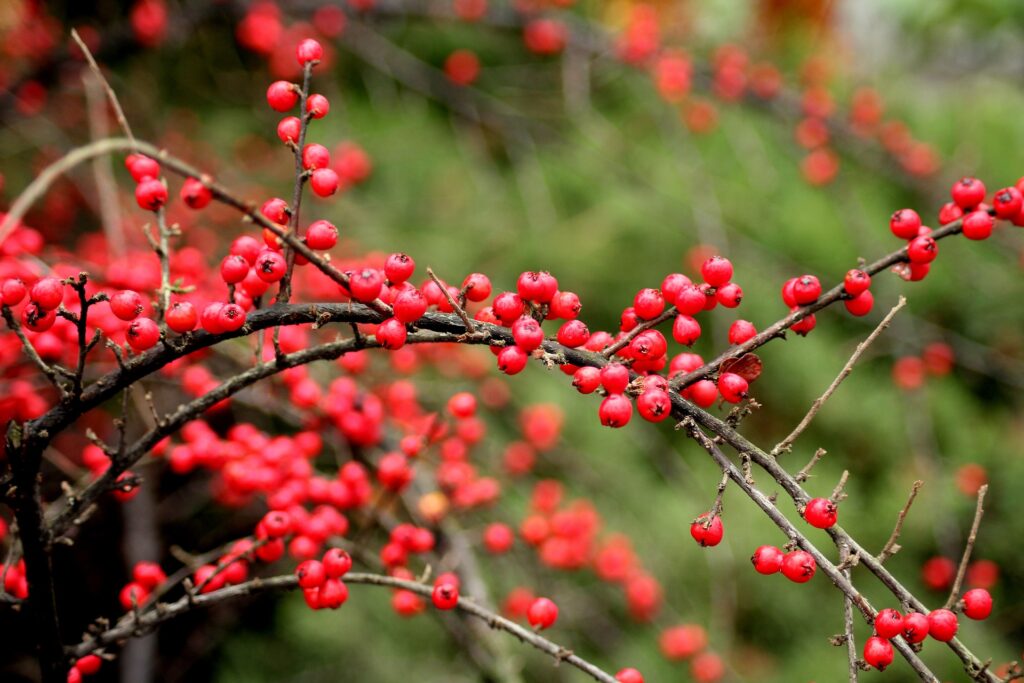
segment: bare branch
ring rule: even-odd
[[[898,552],[901,548],[897,543],[900,534],[906,517],[920,489],[923,485],[923,481],[917,479],[913,484],[908,499],[906,503],[898,515],[897,521],[892,533],[884,546],[878,555],[878,559],[879,563],[883,563],[890,557]]]
[[[978,489],[976,510],[965,548],[949,597],[944,606],[947,610],[956,604],[974,547],[984,511],[983,502],[989,486],[985,484]]]

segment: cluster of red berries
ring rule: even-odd
[[[708,645],[708,637],[704,628],[696,624],[682,624],[664,629],[659,636],[659,647],[664,657],[672,662],[689,661],[691,676],[699,683],[713,683],[721,679],[725,673],[724,663],[718,655],[706,649]]]
[[[135,564],[132,571],[132,580],[123,587],[119,594],[119,601],[124,610],[129,611],[137,607],[141,607],[149,598],[151,594],[167,581],[167,577],[160,565],[154,562],[143,561]]]
[[[769,575],[781,572],[788,579],[796,583],[806,583],[816,574],[817,564],[813,556],[809,552],[798,549],[786,552],[774,546],[766,545],[757,548],[751,557],[751,561],[758,574]]]
[[[926,615],[918,612],[908,612],[904,615],[892,607],[879,611],[874,620],[874,635],[865,642],[863,653],[864,660],[871,666],[883,671],[894,659],[894,650],[890,640],[900,635],[909,645],[917,644],[929,637],[941,642],[948,642],[956,636],[959,626],[957,614],[951,610],[943,608],[934,610]],[[990,593],[984,589],[978,588],[967,591],[963,596],[958,606],[968,618],[975,620],[986,620],[991,614],[993,603]]]
[[[329,548],[320,560],[308,559],[299,564],[295,572],[307,605],[312,609],[336,609],[342,606],[348,597],[348,589],[343,580],[344,575],[351,569],[353,563],[349,553],[339,548]]]
[[[77,659],[72,667],[68,672],[67,679],[67,683],[81,683],[84,676],[95,674],[99,671],[104,660],[96,654],[89,654]]]

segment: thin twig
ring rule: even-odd
[[[85,42],[81,39],[76,29],[71,28],[71,36],[83,53],[90,68],[105,90],[108,99],[115,113],[116,118],[125,135],[134,145],[135,139],[129,124],[115,92],[110,85]]]
[[[606,358],[610,358],[620,350],[630,344],[633,339],[643,332],[653,328],[662,323],[670,319],[678,313],[676,309],[673,305],[659,315],[652,319],[640,322],[628,333],[622,336],[619,340],[608,346],[602,351],[602,355]]]
[[[965,548],[949,597],[944,606],[947,609],[953,608],[959,598],[959,594],[976,540],[981,520],[984,513],[983,502],[989,486],[985,484],[978,489],[976,510]]]
[[[867,338],[859,344],[842,369],[822,395],[814,401],[810,409],[793,431],[771,450],[771,454],[777,457],[780,453],[790,451],[793,443],[809,425],[829,398],[852,371],[855,364],[867,349],[881,334],[888,327],[895,316],[906,304],[906,298],[901,295],[897,303],[880,322]]]
[[[920,489],[923,485],[923,481],[917,479],[913,484],[906,503],[899,513],[895,526],[891,535],[877,557],[879,562],[883,563],[890,557],[898,552],[902,548],[897,542],[900,535],[906,517]]]
[[[824,448],[818,448],[812,456],[810,460],[794,477],[795,481],[801,483],[805,482],[810,476],[810,471],[827,452]]]
[[[452,307],[455,312],[463,321],[469,334],[474,334],[476,330],[473,322],[464,309],[448,290],[447,285],[441,280],[438,277],[429,266],[426,271],[431,280],[439,287],[446,299]]]
[[[847,650],[849,669],[849,683],[857,683],[859,675],[859,666],[853,628],[853,604],[849,595],[844,595],[844,634]],[[845,565],[850,556],[848,544],[842,543],[840,547],[840,554],[841,566]],[[844,568],[843,573],[847,580],[851,582],[851,572],[850,568]]]

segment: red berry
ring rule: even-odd
[[[487,276],[481,273],[472,273],[465,278],[462,285],[467,300],[475,302],[485,301],[491,295],[492,287],[490,280]]]
[[[277,134],[280,140],[284,143],[290,143],[297,144],[301,133],[301,122],[299,118],[292,116],[282,118],[277,127]]]
[[[534,600],[530,605],[527,611],[527,619],[531,626],[536,629],[546,629],[552,626],[556,622],[558,615],[558,609],[556,604],[548,598],[541,597]]]
[[[514,533],[510,527],[501,523],[492,523],[485,529],[484,536],[484,543],[486,548],[490,553],[497,554],[505,553],[510,550],[514,542]]]
[[[796,279],[792,287],[792,291],[793,297],[797,305],[801,306],[813,303],[817,300],[821,293],[822,289],[818,278],[812,275],[805,275]]]
[[[592,393],[601,385],[600,370],[597,368],[589,366],[584,366],[577,369],[574,373],[572,385],[582,394],[588,394]]]
[[[953,202],[948,202],[941,207],[938,217],[939,224],[944,226],[957,220],[963,216],[963,210]]]
[[[407,330],[404,323],[394,317],[385,320],[379,324],[376,333],[376,339],[380,343],[382,348],[393,350],[399,349],[405,344],[407,337]]]
[[[539,323],[531,317],[527,316],[521,316],[512,326],[512,333],[516,343],[524,351],[528,352],[532,351],[540,346],[544,339],[544,333]]]
[[[306,109],[314,119],[320,119],[326,116],[330,110],[330,103],[328,98],[321,94],[312,94],[307,98]]]
[[[415,270],[415,262],[411,257],[403,253],[393,253],[386,258],[384,269],[388,282],[392,284],[399,284],[404,282],[410,278]]]
[[[318,588],[327,580],[327,574],[323,565],[319,560],[311,559],[300,563],[296,569],[296,573],[299,586],[304,589]]]
[[[926,264],[931,262],[936,258],[938,251],[938,246],[935,240],[928,236],[920,236],[913,239],[909,244],[907,248],[907,255],[911,263],[922,264]]]
[[[33,285],[30,291],[30,300],[44,310],[48,311],[56,309],[61,305],[64,295],[64,285],[60,279],[52,276],[48,276],[40,279]]]
[[[313,39],[305,39],[298,44],[296,51],[296,56],[299,64],[304,66],[309,63],[313,62],[317,62],[321,60],[323,56],[323,48],[317,40]]]
[[[272,83],[268,88],[267,93],[267,101],[271,108],[279,112],[284,112],[293,108],[298,102],[299,98],[298,87],[292,83],[280,80]]]
[[[575,348],[585,345],[590,336],[589,330],[585,323],[579,320],[567,320],[560,328],[557,334],[557,341],[563,345],[571,348]]]
[[[319,250],[327,250],[333,248],[337,241],[338,235],[337,228],[331,223],[325,220],[318,220],[309,225],[305,236],[307,245],[312,249]]]
[[[142,298],[137,292],[130,290],[123,290],[116,293],[110,297],[110,307],[115,316],[124,321],[131,321],[138,317],[142,312],[144,308]]]
[[[39,305],[34,302],[30,302],[22,311],[22,323],[28,329],[34,332],[43,332],[48,330],[53,326],[56,321],[57,315],[55,310],[44,310]]]
[[[261,207],[261,213],[269,220],[275,223],[283,225],[287,223],[290,210],[285,200],[278,198],[271,198],[263,203]]]
[[[382,272],[376,269],[370,268],[364,268],[351,276],[349,282],[349,288],[353,299],[363,303],[369,303],[377,299],[381,292],[384,282],[384,276]]]
[[[931,637],[942,642],[947,642],[954,638],[958,630],[958,620],[956,614],[949,610],[945,609],[937,609],[928,614],[927,618],[929,623],[929,627],[928,632]]]
[[[970,209],[978,205],[984,200],[986,193],[985,185],[980,181],[974,178],[969,177],[965,177],[955,183],[951,189],[951,197],[956,204],[963,209]]]
[[[96,673],[100,670],[102,664],[102,660],[98,655],[90,654],[82,657],[77,660],[74,665],[74,668],[84,675],[92,675]]]
[[[810,580],[814,575],[816,571],[816,562],[811,554],[802,550],[796,550],[786,554],[783,560],[782,571],[783,575],[790,580],[797,583],[804,583]]]
[[[691,386],[687,390],[689,398],[700,407],[707,408],[714,404],[718,397],[718,386],[713,382],[707,379],[703,379],[696,382]]]
[[[719,392],[724,400],[731,403],[738,403],[748,395],[749,384],[747,380],[735,373],[725,372],[720,375],[718,380],[717,387]]]
[[[351,568],[353,563],[351,557],[345,550],[338,548],[331,548],[326,551],[322,559],[323,568],[328,578],[338,578],[344,576]]]
[[[729,343],[735,345],[742,344],[754,337],[758,333],[755,327],[751,322],[744,320],[738,320],[733,322],[729,329],[728,336]]]
[[[716,255],[707,259],[701,266],[701,274],[704,282],[713,287],[724,285],[730,281],[733,275],[733,267],[729,259]]]
[[[257,275],[262,281],[270,283],[276,282],[282,279],[287,271],[287,262],[282,254],[271,250],[264,250],[257,258],[253,267]]]
[[[988,238],[992,233],[994,225],[994,219],[985,211],[977,210],[969,213],[963,218],[962,227],[963,233],[966,238],[973,240],[983,240]]]
[[[644,683],[644,679],[641,673],[636,668],[624,668],[617,672],[615,679],[620,683]]]
[[[696,285],[689,284],[682,287],[677,294],[675,304],[679,313],[688,316],[692,316],[704,310],[707,297]]]
[[[912,209],[901,209],[893,213],[890,219],[890,228],[893,234],[901,239],[910,240],[917,236],[922,223],[919,214]]]
[[[922,642],[928,635],[930,626],[928,618],[923,614],[916,612],[909,612],[903,617],[902,636],[910,644]]]
[[[143,561],[137,563],[133,568],[132,574],[133,580],[149,590],[153,590],[166,581],[167,576],[158,563]]]
[[[401,291],[395,298],[393,305],[393,311],[395,318],[404,323],[412,323],[420,319],[425,313],[428,307],[428,303],[426,297],[417,289],[410,287]]]
[[[886,608],[877,613],[874,623],[875,630],[878,636],[887,639],[893,638],[899,635],[903,632],[904,618],[898,610],[891,608]]]
[[[665,299],[661,292],[656,289],[646,288],[641,290],[635,295],[633,307],[635,312],[638,317],[644,320],[650,320],[655,318],[663,312],[665,307]]]
[[[610,363],[601,368],[600,372],[601,382],[606,391],[610,394],[622,394],[628,385],[630,380],[629,370],[626,366],[619,363]]]
[[[322,169],[330,166],[330,154],[326,147],[322,145],[314,143],[310,143],[305,146],[302,151],[302,163],[304,168],[308,170]]]
[[[127,157],[125,163],[133,179],[136,183],[140,183],[148,179],[154,179],[160,176],[160,165],[153,159],[142,155],[132,154]]]
[[[714,515],[712,518],[711,513],[704,513],[697,518],[691,525],[690,530],[691,536],[703,547],[712,547],[718,545],[721,541],[724,535],[724,530],[722,521],[720,516]]]
[[[167,203],[168,194],[166,186],[159,180],[152,178],[141,181],[136,187],[135,195],[137,203],[140,208],[151,211],[155,211]]]
[[[526,366],[528,359],[528,355],[524,350],[517,346],[504,347],[499,353],[497,361],[499,370],[504,373],[510,375],[515,375],[522,371]]]
[[[851,297],[855,297],[869,289],[871,282],[871,277],[864,271],[857,269],[852,269],[846,273],[844,280],[844,289]]]
[[[670,417],[672,408],[670,395],[662,389],[654,388],[647,388],[637,399],[637,409],[642,418],[648,421],[655,422],[660,422]]]
[[[701,329],[699,324],[691,315],[681,314],[674,319],[672,334],[675,341],[686,346],[690,346],[700,338],[701,334]]]
[[[159,341],[160,333],[158,325],[152,320],[148,318],[138,318],[129,325],[126,331],[126,339],[131,347],[136,351],[144,351],[152,347]]]
[[[3,281],[2,285],[0,285],[0,303],[9,306],[14,306],[21,302],[27,293],[27,289],[23,281],[18,278],[10,278]]]
[[[835,524],[837,520],[837,506],[831,500],[824,498],[815,498],[808,502],[803,514],[806,521],[813,526],[820,529],[825,529],[829,528]]]
[[[630,421],[632,413],[632,404],[624,395],[617,393],[613,393],[606,397],[602,402],[599,408],[599,416],[601,424],[608,427],[617,428],[623,427]]]
[[[966,592],[963,596],[962,600],[964,605],[964,614],[969,618],[975,620],[983,620],[988,618],[992,611],[993,601],[989,591],[982,588],[976,588]]]
[[[1024,195],[1015,187],[1007,187],[996,192],[993,199],[993,208],[998,218],[1009,220],[1015,219],[1024,206]]]
[[[855,316],[863,316],[868,314],[872,310],[874,302],[874,297],[870,290],[865,290],[855,297],[851,299],[844,300],[844,305],[848,312]]]
[[[165,316],[165,321],[170,329],[179,334],[183,334],[194,329],[197,323],[197,315],[194,306],[188,302],[183,301],[173,303]]]
[[[787,307],[793,308],[797,306],[797,304],[794,292],[794,288],[798,278],[791,278],[785,282],[782,288],[782,298]]]
[[[678,273],[674,273],[665,277],[662,283],[661,290],[665,299],[671,304],[675,304],[679,293],[685,288],[692,285],[692,281],[685,275]]]
[[[347,601],[348,595],[348,588],[342,581],[336,578],[329,578],[318,588],[318,602],[320,608],[336,609],[340,607]]]
[[[436,583],[432,592],[432,600],[433,604],[437,609],[444,610],[449,610],[453,609],[457,606],[459,597],[459,591],[457,586],[451,583],[441,583],[440,581]]]
[[[542,303],[549,303],[558,290],[557,280],[545,271],[540,272],[523,272],[517,280],[517,292],[522,299]]]
[[[191,177],[185,180],[181,189],[180,196],[183,202],[192,209],[198,210],[206,207],[212,200],[213,196],[212,191],[199,180]]]
[[[887,639],[880,637],[870,637],[865,642],[863,653],[864,659],[870,666],[882,671],[892,663],[894,659],[894,649],[891,643]]]
[[[766,545],[758,547],[751,557],[751,561],[756,571],[761,574],[768,575],[779,572],[783,565],[784,553],[778,548],[774,546]]]
[[[226,284],[237,284],[243,281],[249,273],[250,268],[250,264],[242,255],[230,254],[222,260],[220,267],[220,275]]]
[[[572,320],[578,317],[582,308],[579,297],[575,292],[560,291],[551,299],[549,317],[553,317],[568,320]]]
[[[339,186],[339,178],[336,172],[329,168],[320,168],[313,171],[310,180],[310,185],[315,194],[321,197],[327,197],[333,195],[337,190]]]
[[[726,308],[735,308],[739,306],[742,300],[743,292],[740,286],[732,281],[718,288],[715,293],[715,300]]]

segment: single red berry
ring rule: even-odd
[[[66,683],[82,683],[83,679],[83,675],[81,671],[76,667],[72,667],[67,673],[66,678]]]
[[[181,188],[180,195],[183,202],[189,207],[197,210],[205,208],[212,200],[213,196],[211,190],[198,179],[190,177],[186,179]]]
[[[907,248],[907,255],[911,263],[924,264],[932,262],[936,257],[938,253],[938,246],[935,240],[928,236],[920,236],[911,240]]]
[[[451,583],[444,582],[436,582],[432,594],[432,602],[435,607],[440,610],[449,610],[453,609],[457,606],[459,597],[459,591],[457,586]]]
[[[301,133],[301,123],[300,119],[294,116],[284,117],[278,124],[277,129],[277,134],[280,140],[284,143],[290,143],[297,144]]]
[[[938,215],[939,224],[943,226],[953,222],[961,218],[964,214],[963,210],[955,202],[947,202],[942,206]]]
[[[36,302],[31,302],[22,309],[22,323],[28,329],[34,332],[43,332],[49,330],[55,324],[57,317],[56,310],[44,310]]]
[[[724,535],[724,527],[720,516],[716,515],[712,516],[710,512],[701,515],[691,524],[690,531],[692,537],[703,547],[712,547],[718,545],[721,541]]]
[[[517,280],[517,292],[522,299],[541,303],[549,303],[558,291],[558,281],[546,271],[538,272],[523,272]]]
[[[485,300],[490,297],[492,290],[492,286],[489,278],[485,275],[481,273],[472,273],[465,278],[462,285],[462,289],[465,293],[466,299],[475,302],[480,302]]]
[[[964,210],[973,208],[979,204],[984,200],[986,193],[985,185],[979,180],[969,177],[964,177],[953,185],[951,189],[951,197],[956,204]]]
[[[630,379],[629,370],[626,366],[619,363],[609,363],[600,369],[601,382],[606,391],[610,394],[620,394],[624,392],[629,383]]]
[[[904,617],[898,610],[891,608],[880,610],[876,615],[874,623],[875,631],[880,638],[890,639],[895,637],[903,632],[904,621]]]
[[[872,310],[874,302],[873,293],[869,290],[865,290],[855,297],[851,299],[844,300],[844,305],[848,312],[855,316],[863,316],[868,314]]]
[[[412,323],[420,319],[425,313],[429,305],[425,296],[417,289],[412,286],[400,292],[395,298],[393,305],[393,311],[395,318],[404,323]]]
[[[160,165],[153,159],[144,155],[132,154],[127,157],[125,163],[128,170],[133,179],[137,183],[141,183],[145,180],[158,178],[160,174]]]
[[[776,573],[780,571],[783,565],[784,553],[778,548],[774,546],[766,545],[757,548],[751,557],[751,561],[756,571],[761,574],[768,575]]]
[[[497,360],[498,367],[501,372],[510,375],[515,375],[525,369],[529,356],[523,349],[517,346],[510,346],[504,348],[499,352]]]
[[[159,341],[160,333],[158,325],[152,320],[148,318],[137,318],[128,327],[126,331],[126,339],[131,347],[136,351],[144,351],[152,347]]]
[[[615,678],[618,683],[644,683],[644,679],[641,673],[636,668],[624,668],[617,672]]]
[[[726,308],[735,308],[739,306],[742,300],[743,294],[742,288],[734,282],[730,282],[718,288],[715,293],[715,300]]]
[[[692,285],[690,278],[680,273],[673,273],[668,275],[664,278],[661,286],[661,290],[666,301],[674,305],[679,294],[684,288]]]
[[[3,281],[2,285],[0,285],[0,303],[9,306],[14,306],[21,302],[27,293],[27,288],[22,280],[18,278],[10,278]]]
[[[850,269],[847,273],[844,279],[844,289],[851,297],[855,297],[869,289],[871,282],[871,276],[862,270],[856,269]]]
[[[547,598],[540,597],[535,599],[530,605],[527,611],[527,619],[531,626],[536,629],[545,629],[549,628],[556,622],[558,615],[558,610],[557,606],[554,602]]]
[[[929,613],[927,617],[929,624],[928,632],[931,637],[941,642],[947,642],[954,638],[958,630],[958,619],[955,613],[946,609],[938,609]]]
[[[797,583],[804,583],[810,580],[814,575],[816,571],[816,562],[813,556],[808,552],[801,550],[796,550],[786,554],[783,560],[782,571],[783,575],[790,580]]]
[[[655,422],[660,422],[670,417],[672,408],[670,395],[662,389],[654,388],[647,388],[637,399],[637,409],[642,418],[648,421]]]
[[[632,414],[632,404],[625,396],[620,393],[612,393],[603,400],[599,408],[599,416],[601,424],[608,427],[617,428],[623,427],[630,421]]]
[[[720,375],[717,384],[718,390],[724,400],[731,403],[738,403],[748,395],[749,384],[747,380],[735,373],[725,372]]]
[[[193,304],[186,301],[182,301],[173,303],[167,312],[165,317],[165,321],[170,329],[179,334],[183,334],[194,329],[197,323],[197,315]]]
[[[407,330],[404,323],[394,317],[385,320],[379,324],[376,333],[376,338],[382,348],[390,350],[396,350],[404,346],[407,338]]]
[[[308,38],[299,43],[296,50],[296,56],[299,64],[304,66],[309,63],[313,62],[317,62],[321,60],[323,56],[323,47],[317,40]]]
[[[589,366],[584,366],[579,368],[574,372],[572,385],[582,394],[589,394],[594,392],[601,384],[600,369]]]
[[[345,583],[338,579],[334,578],[329,578],[318,588],[318,602],[320,608],[336,609],[342,606],[347,600],[349,592]]]
[[[689,398],[700,407],[707,408],[714,404],[717,399],[719,394],[717,385],[712,380],[702,379],[687,388],[686,392]]]
[[[743,344],[758,334],[755,327],[751,322],[744,320],[738,320],[733,322],[729,329],[728,336],[729,343],[735,345]]]
[[[1015,187],[1007,187],[996,192],[993,199],[993,208],[998,218],[1009,220],[1014,219],[1021,211],[1024,206],[1024,195]]]
[[[384,269],[388,282],[392,284],[399,284],[404,282],[411,277],[415,270],[415,262],[411,257],[403,253],[393,253],[386,258]]]
[[[338,548],[330,548],[325,553],[322,559],[324,570],[328,578],[336,578],[344,576],[351,568],[353,563],[351,557],[345,550]]]
[[[700,269],[704,282],[713,287],[724,285],[730,281],[733,275],[733,267],[729,259],[716,255],[705,260]]]
[[[681,314],[674,319],[672,334],[675,341],[685,346],[690,346],[698,340],[701,335],[701,328],[697,320],[689,315]]]
[[[314,93],[307,98],[306,107],[307,112],[315,119],[322,119],[330,112],[330,103],[327,97],[321,94]]]
[[[681,287],[676,296],[675,305],[680,314],[688,316],[692,316],[704,310],[706,302],[706,295],[696,285],[688,284]]]
[[[281,280],[287,272],[287,262],[282,254],[271,250],[264,250],[257,258],[253,267],[258,277],[265,282],[272,283]]]
[[[912,209],[900,209],[893,213],[890,219],[890,229],[895,236],[906,240],[912,239],[918,235],[918,231],[922,224],[921,219],[918,213]]]
[[[142,561],[135,564],[132,573],[133,580],[149,590],[153,590],[162,584],[168,577],[157,562]]]
[[[313,171],[310,180],[310,185],[314,193],[321,197],[327,197],[332,195],[338,190],[339,184],[339,178],[336,172],[329,168],[320,168]]]
[[[579,320],[567,320],[560,328],[557,334],[557,341],[561,344],[570,348],[575,348],[585,345],[590,336],[589,330],[585,323]]]
[[[30,291],[30,300],[44,310],[48,311],[56,309],[61,305],[64,295],[64,284],[58,277],[48,276],[37,281],[32,287]]]
[[[309,559],[299,564],[296,571],[299,586],[304,589],[318,588],[327,580],[327,574],[323,565],[320,561],[313,559]]]
[[[909,612],[903,617],[902,634],[903,638],[910,644],[922,642],[928,636],[930,625],[928,617],[923,614],[916,612]]]
[[[805,508],[803,515],[806,521],[813,526],[820,529],[825,529],[829,528],[835,524],[837,520],[837,507],[834,502],[826,498],[815,498],[808,502]]]
[[[650,288],[646,288],[638,291],[634,298],[633,308],[637,316],[644,320],[650,320],[655,318],[663,312],[665,307],[665,298],[659,290]]]
[[[783,300],[786,305],[791,308],[795,308],[797,304],[794,292],[794,288],[798,278],[791,278],[784,283],[781,291]]]
[[[992,233],[994,225],[994,219],[989,215],[987,211],[976,210],[967,214],[963,219],[962,230],[965,237],[972,240],[983,240],[988,238]]]
[[[98,655],[90,654],[82,657],[77,660],[74,665],[74,668],[84,675],[92,675],[96,673],[100,670],[102,664],[102,660]]]
[[[151,211],[155,211],[166,204],[168,194],[166,186],[159,180],[152,178],[141,181],[136,187],[135,196],[138,204],[140,208]]]
[[[890,641],[882,637],[873,637],[866,639],[863,652],[864,659],[867,664],[881,671],[885,670],[894,660],[894,649]]]
[[[250,269],[250,264],[242,255],[230,254],[222,260],[220,267],[220,275],[226,284],[237,284],[243,281],[249,273]]]
[[[812,275],[805,275],[796,279],[792,288],[793,297],[797,305],[802,306],[810,304],[815,302],[821,294],[822,288],[818,278]]]
[[[311,249],[320,250],[327,250],[333,248],[337,242],[338,236],[337,228],[331,223],[325,220],[317,220],[311,224],[307,229],[306,236],[306,243]]]
[[[122,607],[125,611],[131,611],[135,605],[141,605],[149,598],[149,592],[141,585],[135,582],[131,582],[124,586],[119,594],[119,600]]]
[[[568,320],[572,320],[577,318],[582,310],[582,306],[579,297],[576,293],[567,291],[559,291],[552,299],[549,305],[549,318],[555,318]]]
[[[302,163],[304,168],[308,170],[322,169],[330,166],[330,154],[326,147],[322,145],[314,143],[309,143],[302,149]]]
[[[298,88],[295,84],[282,80],[274,82],[268,87],[267,94],[267,101],[271,108],[279,112],[284,112],[293,108],[298,103],[299,97]]]
[[[280,510],[274,510],[265,514],[257,527],[270,538],[276,538],[284,536],[292,531],[292,519],[288,513]]]
[[[521,316],[512,326],[512,334],[516,344],[526,352],[532,351],[540,346],[544,339],[544,333],[539,323],[531,317],[527,316]]]
[[[501,554],[510,550],[514,542],[514,533],[510,527],[501,523],[491,523],[485,530],[483,539],[486,548],[490,553],[497,554]]]
[[[263,203],[261,207],[261,212],[266,218],[275,223],[282,225],[287,223],[290,212],[287,202],[280,198],[271,198]]]
[[[349,288],[353,299],[363,303],[368,303],[374,301],[380,295],[384,282],[384,276],[382,272],[373,268],[365,268],[351,275],[349,282]]]
[[[124,321],[131,321],[138,317],[142,312],[144,308],[143,302],[141,297],[137,292],[130,290],[123,290],[116,293],[110,297],[110,307],[115,316]]]
[[[982,588],[976,588],[966,592],[963,596],[964,614],[969,618],[975,620],[983,620],[988,618],[992,611],[993,601],[990,592]]]

